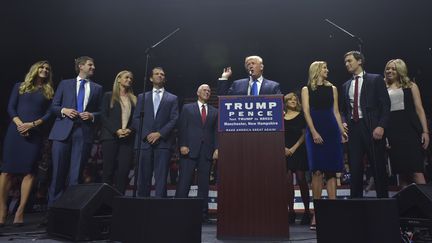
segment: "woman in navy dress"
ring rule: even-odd
[[[427,126],[426,116],[423,108],[419,89],[417,85],[409,79],[407,67],[404,61],[399,59],[389,61],[386,65],[384,73],[386,83],[391,103],[391,110],[390,117],[386,131],[389,147],[389,156],[393,172],[399,174],[402,186],[412,181],[418,184],[425,184],[424,169],[424,150],[429,146],[429,130]]]
[[[285,134],[285,152],[287,167],[288,195],[289,219],[290,224],[295,223],[296,214],[294,210],[294,196],[293,175],[295,172],[297,183],[299,186],[304,207],[304,213],[300,224],[310,224],[310,216],[309,205],[310,201],[309,196],[309,188],[305,177],[305,173],[308,169],[304,139],[306,124],[304,117],[301,111],[301,106],[297,96],[295,93],[290,93],[284,96],[285,108],[284,120]]]
[[[37,161],[41,159],[43,133],[40,126],[48,120],[50,116],[49,109],[54,92],[52,85],[52,74],[50,64],[46,61],[39,61],[32,65],[28,73],[26,74],[24,82],[15,84],[10,96],[8,107],[8,112],[12,121],[10,123],[4,140],[2,172],[0,176],[0,226],[4,225],[7,214],[7,208],[6,203],[12,175],[23,175],[21,187],[21,194],[20,203],[15,215],[13,223],[17,226],[23,225],[24,210],[33,184],[35,168],[37,168]]]
[[[132,116],[137,99],[132,90],[133,76],[132,72],[125,70],[118,73],[114,81],[112,92],[108,92],[104,94],[102,106],[102,128],[101,135],[103,159],[103,182],[115,186],[120,192],[124,194],[128,183],[128,176],[132,162],[133,152],[134,134],[131,126]]]
[[[302,101],[305,118],[308,126],[306,130],[306,137],[305,137],[309,168],[312,173],[312,187],[313,199],[321,199],[323,176],[326,180],[328,199],[336,199],[336,172],[342,171],[343,167],[343,151],[342,142],[346,142],[347,137],[342,125],[338,105],[338,96],[336,87],[326,80],[328,75],[327,63],[323,61],[315,61],[310,65],[308,85],[302,88]],[[311,223],[311,229],[315,229],[315,215]]]

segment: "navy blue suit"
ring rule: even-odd
[[[176,124],[178,119],[178,97],[164,90],[156,116],[154,117],[153,99],[151,91],[145,93],[144,116],[142,135],[142,141],[136,141],[136,147],[141,149],[141,153],[139,161],[139,167],[138,196],[149,197],[150,195],[152,175],[154,169],[155,179],[155,191],[156,197],[166,197],[166,182],[169,164],[171,156],[170,150],[173,146],[174,138],[172,131]],[[140,113],[142,104],[143,94],[139,94],[137,104],[133,117],[133,126],[138,132]],[[160,139],[153,145],[147,142],[147,135],[153,132],[159,132],[161,135]]]
[[[249,78],[244,79],[237,80],[233,82],[232,81],[232,85],[228,80],[218,80],[217,94],[220,95],[248,95],[249,82]],[[259,95],[281,94],[279,82],[274,81],[263,78],[263,80],[260,88]]]
[[[378,140],[373,139],[372,135],[374,128],[379,127],[386,128],[390,113],[390,99],[382,76],[375,74],[364,73],[360,96],[360,107],[363,117],[358,122],[352,121],[352,108],[350,102],[349,91],[353,78],[343,84],[343,101],[341,109],[343,118],[348,125],[348,147],[349,149],[348,154],[350,163],[351,181],[351,198],[359,198],[363,197],[363,171],[364,173],[363,158],[366,153],[368,158],[374,178],[377,197],[388,197],[387,178],[385,163],[384,152],[385,146],[384,139]]]
[[[209,179],[213,153],[217,145],[216,139],[217,135],[217,121],[218,113],[217,109],[209,105],[208,106],[206,119],[204,124],[202,123],[201,112],[201,109],[196,102],[184,105],[180,116],[179,125],[179,147],[184,146],[189,148],[189,154],[180,158],[180,173],[176,191],[176,197],[188,198],[193,173],[196,167],[198,167],[198,197],[204,199],[203,210],[206,214],[208,207],[208,201]]]
[[[52,103],[51,110],[56,118],[48,139],[53,140],[52,150],[53,170],[52,181],[49,190],[49,207],[60,197],[66,185],[73,185],[78,184],[82,165],[87,162],[93,141],[94,124],[99,120],[101,108],[102,94],[102,86],[93,82],[89,82],[90,89],[90,93],[85,111],[92,113],[95,121],[89,120],[84,121],[79,118],[71,119],[61,114],[62,108],[72,108],[77,109],[77,94],[76,89],[77,79],[69,79],[61,81],[55,93]]]

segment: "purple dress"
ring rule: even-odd
[[[30,135],[26,137],[20,135],[14,122],[12,120],[8,127],[4,141],[3,156],[3,163],[1,169],[2,172],[21,174],[27,174],[33,171],[41,157],[43,133],[40,126],[37,127],[30,130]],[[31,122],[41,118],[45,122],[49,119],[50,115],[49,106],[50,108],[51,101],[44,96],[41,89],[31,93],[19,94],[19,88],[21,83],[16,83],[11,93],[8,105],[8,112],[11,119],[17,116],[24,122]]]

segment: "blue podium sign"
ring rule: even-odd
[[[283,116],[283,100],[281,95],[274,95],[270,96],[219,96],[219,132],[267,132],[284,131]]]

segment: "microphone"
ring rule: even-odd
[[[249,76],[253,77],[252,76],[253,71],[252,70],[248,70],[248,71]]]

